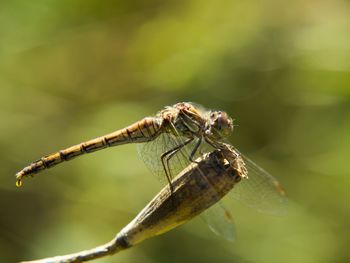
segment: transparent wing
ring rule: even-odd
[[[166,134],[162,132],[156,139],[149,142],[143,143],[137,145],[137,149],[139,157],[143,160],[147,167],[153,174],[157,176],[157,179],[163,183],[165,183],[166,179],[163,166],[161,162],[161,155],[171,149],[175,147],[176,145],[175,141]]]
[[[248,158],[242,155],[248,171],[248,178],[242,180],[234,186],[233,190],[229,194],[234,198],[259,211],[276,215],[282,215],[286,214],[287,210],[287,199],[284,191],[282,187],[278,181],[271,175]]]
[[[165,172],[161,160],[161,156],[166,153],[174,149],[180,145],[184,144],[190,139],[182,136],[177,136],[173,134],[169,133],[161,133],[155,140],[137,145],[138,153],[141,158],[152,173],[156,175],[159,181],[163,183],[167,183]],[[189,159],[197,141],[198,140],[194,139],[192,141],[178,151],[170,158],[168,163],[167,168],[170,172],[172,179],[191,163]],[[197,158],[202,150],[201,149],[196,152],[194,159]]]
[[[232,241],[234,241],[236,236],[235,232],[235,228],[232,215],[231,214],[223,205],[220,201],[206,210],[200,215],[202,219],[206,222],[211,230],[212,231],[216,234],[223,237],[227,240]]]

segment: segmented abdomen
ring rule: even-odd
[[[17,179],[21,179],[22,177],[32,175],[45,169],[50,168],[64,161],[67,161],[84,154],[89,153],[109,147],[130,143],[140,143],[150,141],[156,138],[161,130],[161,121],[157,118],[147,117],[125,128],[103,136],[81,143],[59,151],[44,157],[43,157],[29,165],[16,174]]]

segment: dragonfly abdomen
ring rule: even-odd
[[[152,140],[157,137],[161,129],[161,125],[157,118],[147,117],[125,128],[104,136],[106,143],[110,146],[114,146],[129,143],[138,143],[147,142]]]
[[[130,143],[138,143],[150,141],[157,137],[161,128],[161,124],[157,118],[147,117],[127,127],[106,135],[78,144],[43,157],[29,165],[16,174],[17,179],[20,181],[23,176],[30,176],[39,172],[45,169],[50,168],[58,164],[72,159],[79,156],[109,147]]]

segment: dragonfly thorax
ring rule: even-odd
[[[204,125],[205,127],[206,120],[198,109],[190,103],[186,102],[182,102],[174,105],[165,107],[158,115],[162,121],[164,129],[169,133],[173,133],[176,136],[182,136],[192,138],[196,134],[200,134],[203,130]]]
[[[198,133],[200,129],[197,123],[190,120],[183,119],[181,115],[176,118],[173,123],[179,135],[187,137],[192,137],[193,135]]]

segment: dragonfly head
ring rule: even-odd
[[[211,111],[209,114],[209,123],[211,128],[211,132],[215,139],[220,139],[228,137],[233,131],[233,122],[226,112],[220,111]]]

